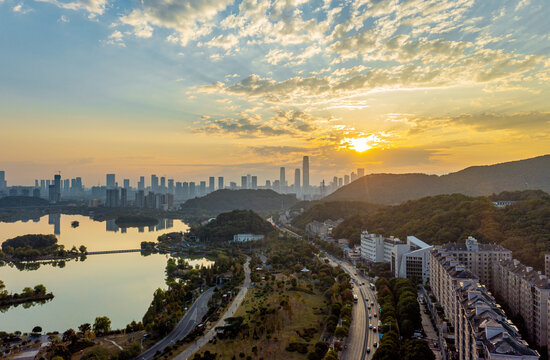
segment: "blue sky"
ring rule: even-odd
[[[303,0],[266,1],[196,0],[174,1],[49,0],[0,0],[0,127],[0,161],[16,180],[29,182],[41,172],[62,169],[68,174],[82,174],[96,180],[115,167],[128,176],[137,176],[145,168],[177,177],[203,177],[216,172],[237,176],[245,171],[275,177],[279,165],[297,166],[303,154],[311,155],[317,181],[359,166],[370,172],[391,171],[395,172],[418,171],[442,173],[470,165],[511,160],[548,153],[550,57],[550,8],[545,0],[484,1],[464,0],[359,0],[355,1]]]

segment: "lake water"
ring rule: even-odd
[[[68,261],[63,269],[44,264],[36,271],[20,271],[13,267],[7,266],[0,267],[0,280],[3,280],[9,292],[20,292],[26,286],[43,285],[56,296],[52,301],[25,309],[20,305],[0,314],[0,331],[15,331],[30,332],[34,326],[39,325],[46,331],[63,331],[69,328],[76,328],[83,323],[93,323],[96,316],[108,316],[111,320],[113,329],[124,327],[133,320],[140,321],[147,309],[157,288],[166,288],[164,271],[168,256],[159,254],[143,256],[139,253],[122,253],[124,254],[90,255],[84,262],[76,261]],[[132,228],[123,231],[111,222],[96,222],[87,217],[75,215],[55,215],[43,217],[36,221],[9,223],[0,223],[0,242],[18,235],[31,234],[50,234],[57,233],[58,242],[69,249],[73,246],[85,245],[89,251],[135,249],[139,249],[141,241],[155,241],[160,234],[175,231],[185,231],[189,227],[179,220],[166,220],[156,227],[140,229]],[[206,259],[187,260],[190,264],[207,266],[212,263]],[[80,226],[76,228],[71,227],[71,221],[79,221]]]

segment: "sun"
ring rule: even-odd
[[[368,137],[361,137],[359,138],[344,138],[341,142],[342,144],[347,145],[346,147],[350,149],[354,150],[360,153],[362,153],[374,147],[368,143],[373,141]]]

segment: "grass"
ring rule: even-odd
[[[290,343],[298,343],[307,344],[308,351],[312,351],[315,343],[319,340],[323,326],[323,316],[326,306],[321,294],[310,289],[308,280],[299,281],[298,289],[294,289],[280,281],[260,282],[254,287],[250,288],[242,304],[236,312],[235,317],[243,316],[244,320],[240,331],[234,338],[216,339],[201,349],[201,353],[208,351],[219,354],[215,359],[224,359],[241,358],[240,354],[245,353],[243,358],[262,359],[306,359],[307,354],[287,351],[286,349]]]

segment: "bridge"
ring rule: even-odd
[[[127,249],[125,250],[114,250],[98,251],[94,251],[86,252],[85,255],[95,255],[112,254],[127,253],[142,252],[142,249]]]

